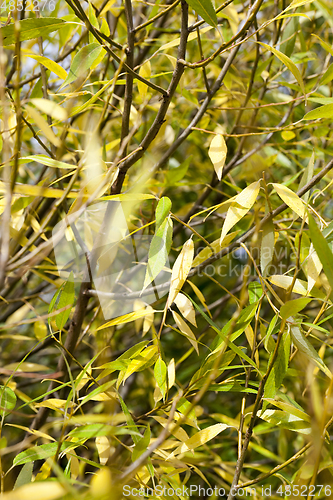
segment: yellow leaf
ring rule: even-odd
[[[171,283],[167,304],[169,308],[174,301],[178,293],[181,289],[187,277],[192,265],[194,254],[194,244],[191,238],[185,242],[185,243],[173,266],[171,278]]]
[[[59,482],[51,481],[37,481],[25,485],[15,489],[15,491],[6,493],[1,496],[1,500],[30,500],[33,498],[40,500],[54,500],[65,495],[66,491],[63,487]]]
[[[188,434],[186,432],[183,428],[179,427],[178,429],[174,430],[175,425],[171,424],[169,427],[169,431],[179,440],[182,442],[185,442],[189,440]],[[168,424],[168,420],[166,418],[155,416],[152,417],[165,428]]]
[[[48,99],[40,98],[34,98],[30,100],[39,110],[55,119],[55,120],[64,121],[67,119],[67,114],[66,110],[56,103],[55,102]]]
[[[34,333],[37,339],[39,340],[43,340],[47,335],[47,328],[44,322],[42,321],[36,321],[34,324]]]
[[[312,288],[313,288],[322,269],[322,265],[320,260],[317,254],[314,249],[312,242],[311,244],[308,258],[306,262],[306,269],[308,281],[308,292],[311,292]]]
[[[157,52],[169,49],[170,48],[178,46],[180,42],[180,38],[177,38],[163,45],[159,48]],[[196,31],[191,33],[188,37],[187,41],[189,42],[195,39],[197,39],[198,36]],[[200,35],[201,35],[212,29],[212,26],[208,26],[201,29],[200,30]]]
[[[20,425],[15,424],[11,424],[7,423],[6,425],[13,427],[15,427],[21,429],[38,437],[39,437],[53,441],[57,441],[54,438],[47,434],[38,430],[33,429],[29,429],[28,427]]]
[[[226,236],[222,242],[220,242],[220,238],[214,241],[208,246],[199,252],[193,260],[192,267],[196,267],[209,258],[214,254],[218,253],[222,249],[229,245],[229,244],[240,231],[234,231]]]
[[[154,310],[149,304],[146,308],[147,314],[144,318],[143,323],[143,329],[142,336],[143,336],[148,332],[150,328],[153,323],[154,319]]]
[[[97,401],[108,401],[112,400],[112,395],[110,395],[104,392],[100,393],[95,395],[96,396],[92,396],[91,395],[90,400]],[[116,398],[116,393],[114,393],[114,398]],[[110,391],[109,389],[109,394],[110,392],[112,393],[114,391]],[[79,399],[84,399],[82,398],[81,398]]]
[[[320,298],[325,298],[325,294],[314,286],[311,291],[312,292],[308,292],[308,284],[305,280],[296,279],[292,292],[305,296],[308,295],[314,296]],[[292,284],[293,278],[289,276],[279,275],[273,275],[268,279],[271,283],[287,290]]]
[[[93,475],[91,482],[90,487],[91,498],[98,499],[99,497],[104,498],[116,498],[119,496],[115,494],[115,487],[112,481],[111,473],[108,467],[104,467],[97,472],[97,473]]]
[[[32,372],[45,371],[49,371],[50,369],[48,366],[35,363],[25,362],[21,362],[23,363],[12,363],[4,366],[3,368],[10,370],[12,370],[18,372]]]
[[[172,310],[172,314],[176,323],[178,327],[181,331],[188,339],[191,344],[192,344],[198,355],[199,355],[198,343],[194,334],[192,331],[179,314]]]
[[[173,456],[182,453],[192,450],[202,445],[211,440],[224,430],[230,427],[230,426],[226,424],[218,423],[200,431],[186,441],[180,446],[172,453]]]
[[[59,138],[55,135],[53,131],[46,121],[38,111],[30,106],[26,105],[25,109],[31,118],[33,119],[37,126],[38,126],[45,136],[54,146],[59,147],[61,146],[61,142]]]
[[[304,202],[299,198],[297,194],[285,186],[280,184],[272,183],[273,186],[278,194],[285,203],[298,215],[303,219],[306,215]]]
[[[141,354],[136,358],[132,359],[131,362],[127,368],[125,373],[123,377],[119,378],[117,382],[118,386],[119,386],[121,382],[125,382],[129,376],[138,371],[157,354],[158,350],[157,345],[148,346],[148,347],[139,353]]]
[[[246,214],[252,207],[259,193],[260,187],[260,180],[253,183],[248,186],[240,193],[235,197],[232,203],[227,212],[226,218],[224,222],[220,239],[220,243],[221,245],[226,235],[233,226],[239,222]]]
[[[148,310],[147,308],[132,312],[114,319],[106,323],[99,327],[96,331],[107,328],[113,326],[125,324],[127,323],[143,317],[150,314],[155,311]]]
[[[195,294],[198,298],[201,303],[206,310],[209,316],[212,317],[210,312],[207,306],[204,295],[202,293],[195,284],[188,280],[188,282],[192,288]]]
[[[173,357],[169,362],[167,370],[168,376],[168,388],[170,391],[170,388],[174,385],[175,379],[175,361]]]
[[[67,77],[67,73],[59,64],[54,61],[43,56],[36,55],[32,54],[25,54],[28,55],[26,56],[35,60],[50,70],[62,79],[65,80]]]
[[[197,326],[196,321],[194,308],[192,303],[184,294],[180,293],[179,292],[174,301],[184,318],[189,321],[189,322],[195,326]]]
[[[251,351],[254,345],[255,339],[255,338],[253,330],[251,325],[248,325],[245,330],[245,334],[251,349]],[[259,369],[259,355],[257,350],[255,350],[255,355],[254,355],[257,366]]]
[[[213,163],[216,174],[219,180],[221,180],[223,167],[224,166],[227,154],[227,147],[224,138],[221,134],[216,134],[213,138],[210,144],[209,150],[208,152],[210,159]]]
[[[67,456],[68,461],[70,461],[70,465],[71,479],[77,479],[80,473],[80,464],[78,459],[74,450],[73,449],[69,452],[71,453],[66,453],[66,458]]]
[[[49,408],[55,410],[64,410],[67,404],[68,409],[76,406],[76,404],[71,401],[67,402],[67,400],[59,399],[53,398],[55,399],[49,399],[44,401],[40,403],[36,403],[35,406],[37,408],[44,407]]]
[[[296,135],[294,132],[290,131],[286,130],[288,131],[283,131],[281,134],[282,139],[285,141],[289,141],[293,139]]]
[[[149,80],[151,76],[151,65],[149,60],[148,59],[141,67],[139,71],[139,75],[147,80]],[[148,86],[139,80],[137,83],[138,85],[138,89],[141,99],[144,101],[147,95],[148,90]]]
[[[278,50],[264,43],[260,42],[257,43],[259,43],[265,47],[275,55],[282,62],[286,65],[289,70],[293,75],[297,81],[304,95],[304,97],[306,93],[304,83],[302,77],[302,76],[295,63],[292,62],[290,58]]]
[[[99,457],[99,460],[102,465],[106,464],[108,460],[110,452],[110,443],[107,437],[108,436],[97,436],[95,442]]]

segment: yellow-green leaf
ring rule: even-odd
[[[35,98],[30,100],[39,110],[55,119],[55,120],[64,121],[67,119],[67,114],[66,110],[59,105],[53,101],[49,99],[39,98]]]
[[[203,262],[210,258],[212,255],[217,253],[224,248],[229,245],[229,244],[235,237],[239,232],[238,230],[228,234],[221,243],[220,238],[219,238],[214,241],[208,246],[199,252],[193,260],[192,267],[195,267],[199,265]]]
[[[125,324],[127,323],[143,317],[150,314],[156,311],[149,310],[145,308],[140,310],[132,312],[116,318],[100,326],[96,331],[97,331],[113,326]]]
[[[246,214],[252,207],[259,193],[260,187],[260,181],[256,181],[248,186],[240,193],[235,197],[232,203],[227,212],[226,218],[224,222],[220,239],[220,243],[221,245],[226,235],[232,227],[234,227]]]
[[[149,80],[151,76],[151,65],[150,61],[146,61],[140,68],[139,73],[139,75],[147,80]],[[138,80],[137,84],[138,86],[138,90],[142,101],[144,101],[147,95],[148,90],[148,86],[142,82]]]
[[[331,119],[333,115],[333,104],[328,104],[319,107],[307,113],[306,114],[303,118],[305,120],[310,120],[314,119],[327,118]]]
[[[183,294],[179,292],[174,301],[184,318],[194,325],[195,326],[197,326],[196,321],[194,308],[192,302]]]
[[[64,69],[64,68],[54,61],[46,57],[38,55],[30,54],[25,54],[28,55],[26,56],[35,60],[57,75],[60,78],[64,80],[67,78],[67,73]]]
[[[305,205],[302,200],[297,194],[287,187],[281,184],[272,183],[273,186],[278,194],[281,198],[296,214],[302,218],[306,217]]]
[[[296,65],[292,62],[290,58],[278,50],[262,42],[257,42],[259,43],[265,47],[275,55],[291,72],[297,81],[304,95],[306,94],[305,88],[302,76]]]
[[[26,105],[25,109],[29,115],[34,121],[39,128],[45,136],[54,146],[59,147],[61,146],[61,142],[59,138],[55,135],[53,131],[41,114],[35,109],[30,106]]]
[[[167,303],[167,307],[171,306],[182,287],[185,282],[192,265],[194,254],[194,245],[192,239],[188,239],[185,243],[173,266],[171,278],[171,284],[168,298]]]
[[[177,325],[180,330],[188,339],[193,346],[199,356],[199,354],[198,344],[194,334],[190,328],[177,312],[173,311],[172,310],[172,314]]]
[[[221,423],[213,425],[198,432],[193,436],[186,441],[175,450],[172,455],[177,455],[194,449],[202,445],[216,437],[220,433],[230,427],[229,425]]]

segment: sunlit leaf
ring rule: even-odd
[[[179,292],[174,301],[184,318],[194,325],[195,326],[197,326],[196,321],[194,308],[192,302],[183,294]]]
[[[180,330],[188,339],[195,349],[198,355],[199,355],[198,343],[194,334],[190,328],[177,312],[176,312],[172,310],[172,314],[177,325]]]
[[[234,227],[247,213],[252,207],[259,193],[260,187],[260,181],[258,181],[253,183],[248,186],[240,193],[235,197],[230,207],[227,212],[226,218],[224,222],[220,239],[220,244],[222,244],[226,235],[232,227]]]
[[[181,453],[185,453],[187,451],[195,449],[216,437],[217,435],[225,430],[230,427],[229,425],[218,423],[204,429],[198,432],[193,436],[186,441],[173,452],[173,455],[177,455]]]
[[[192,265],[194,254],[194,245],[191,238],[186,241],[172,268],[171,283],[169,294],[167,302],[167,307],[171,306],[177,295],[180,290],[185,282]]]
[[[224,166],[227,154],[227,147],[224,138],[220,133],[214,136],[212,141],[211,141],[208,153],[211,160],[214,166],[215,171],[217,176],[220,181],[222,177],[223,166]]]
[[[302,218],[306,217],[305,205],[296,193],[287,187],[281,184],[272,183],[273,186],[278,194],[282,199],[296,214]]]

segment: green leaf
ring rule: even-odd
[[[98,423],[96,424],[89,424],[77,427],[71,431],[67,437],[69,437],[81,440],[82,439],[89,439],[94,438],[100,436],[109,436],[123,434],[128,434],[129,432],[127,428],[114,426]]]
[[[154,375],[159,388],[160,388],[162,394],[164,399],[166,392],[166,384],[167,368],[165,362],[161,359],[163,358],[159,357],[156,362],[154,368]]]
[[[257,416],[273,425],[294,431],[299,433],[306,434],[311,434],[312,429],[308,422],[305,421],[294,415],[286,413],[285,411],[277,410],[260,410],[257,414]]]
[[[10,411],[14,409],[17,401],[16,395],[12,389],[8,387],[2,386],[0,386],[0,415],[1,417],[5,416],[10,413]]]
[[[262,237],[260,253],[260,263],[262,274],[263,276],[267,276],[270,265],[273,259],[275,243],[274,226],[273,222],[270,218],[263,226],[262,233]]]
[[[90,69],[95,60],[99,57],[103,49],[99,43],[91,43],[81,48],[78,53],[74,56],[68,75],[66,79],[60,88],[61,89],[76,80],[80,76]]]
[[[156,207],[155,213],[156,219],[156,229],[158,229],[162,224],[165,220],[166,218],[169,214],[172,204],[171,200],[167,197],[162,197],[159,201]]]
[[[189,6],[210,25],[214,27],[217,27],[218,22],[214,7],[211,1],[212,0],[186,0]]]
[[[281,316],[283,319],[287,319],[291,316],[295,315],[303,309],[312,299],[310,298],[298,298],[300,299],[291,300],[287,302],[281,307],[280,312]]]
[[[122,408],[123,413],[125,414],[126,420],[128,427],[129,430],[132,431],[131,434],[134,444],[138,443],[140,439],[140,434],[138,429],[125,403],[121,397],[118,393],[118,398]]]
[[[289,403],[287,403],[283,401],[279,401],[272,399],[268,399],[267,402],[279,408],[284,411],[297,417],[308,422],[311,422],[311,417],[306,413],[302,410],[295,406]]]
[[[297,67],[291,60],[289,57],[276,49],[264,43],[260,42],[257,43],[259,43],[265,47],[275,55],[280,61],[284,63],[291,72],[297,81],[304,95],[306,94],[304,83],[300,72]]]
[[[304,120],[308,120],[324,118],[329,118],[331,119],[333,115],[333,104],[328,104],[319,107],[307,113],[303,118]]]
[[[333,255],[331,250],[325,238],[312,217],[309,213],[309,224],[310,234],[311,240],[318,256],[323,266],[323,268],[331,288],[330,299],[333,300]]]
[[[144,289],[155,279],[162,270],[165,265],[171,248],[172,240],[172,222],[171,218],[167,218],[159,227],[156,232],[151,242],[149,250],[147,267],[146,272],[143,288]]]
[[[28,484],[32,481],[33,463],[31,462],[29,463],[24,464],[16,480],[13,490],[14,490],[26,484]]]
[[[250,388],[246,388],[242,385],[236,382],[237,381],[233,381],[231,382],[223,382],[219,384],[214,384],[210,386],[208,390],[210,391],[223,392],[241,392],[253,394],[257,394],[258,391]]]
[[[166,174],[166,183],[168,186],[176,184],[178,182],[183,179],[187,172],[190,164],[192,160],[192,156],[189,156],[186,160],[177,167],[169,169]]]
[[[293,16],[286,27],[283,31],[281,45],[282,52],[289,58],[293,53],[295,45],[297,34],[299,23],[299,18]]]
[[[261,284],[255,281],[254,281],[249,284],[248,288],[249,300],[250,304],[256,303],[261,297],[263,293],[263,290]]]
[[[38,18],[30,18],[18,21],[19,29],[20,32],[19,37],[20,42],[37,38],[41,36],[45,36],[59,29],[64,26],[69,24],[60,18],[44,17]],[[17,23],[13,23],[0,29],[3,46],[7,46],[16,42],[15,25]]]
[[[133,462],[142,455],[142,453],[146,451],[150,443],[151,436],[151,432],[149,424],[146,428],[143,436],[141,436],[136,444],[133,449],[132,456],[132,460]]]
[[[212,356],[205,360],[199,370],[196,371],[192,378],[190,382],[189,387],[191,391],[198,389],[203,386],[209,373],[214,368],[215,356]],[[218,368],[216,370],[216,378],[220,376],[222,373],[233,360],[235,358],[236,354],[230,349],[223,354],[220,360]]]
[[[332,81],[333,77],[333,64],[331,64],[326,71],[322,77],[320,81],[320,85],[325,85],[328,83]]]
[[[66,282],[64,286],[60,292],[57,306],[59,310],[60,309],[67,306],[72,306],[74,303],[75,293],[74,289],[73,272],[71,272],[67,282]],[[63,311],[58,314],[55,319],[57,327],[62,330],[68,319],[71,311],[71,307]]]
[[[304,334],[303,334],[298,326],[292,326],[291,329],[291,333],[292,339],[295,345],[308,359],[312,361],[330,378],[332,378],[332,374],[323,361],[319,356],[317,352]]]
[[[24,451],[20,453],[14,458],[13,462],[13,466],[21,465],[42,459],[46,459],[55,455],[58,449],[58,445],[57,441],[52,443],[49,443],[38,446],[35,446]],[[64,441],[60,447],[60,451],[64,451],[69,446],[73,449],[73,443]],[[78,446],[75,442],[74,446]]]
[[[272,352],[273,348],[274,350],[275,342],[271,336],[275,330],[276,324],[279,318],[278,314],[276,314],[272,319],[267,329],[267,331],[264,340],[264,346],[267,352]]]
[[[264,394],[264,398],[274,398],[282,383],[285,375],[288,369],[289,358],[290,354],[290,349],[291,341],[289,332],[285,331],[280,342],[277,357],[273,367],[268,377],[265,387]],[[266,400],[263,404],[263,411],[267,407],[268,403]],[[269,364],[274,351],[271,354],[268,364]]]
[[[238,335],[243,332],[251,320],[255,313],[255,310],[257,306],[256,304],[252,304],[246,308],[244,310],[237,323],[238,327],[230,337],[228,340],[228,334],[225,333],[226,330],[229,334],[229,331],[232,320],[229,321],[221,331],[219,328],[188,295],[184,293],[192,302],[194,306],[212,327],[218,334],[220,338],[218,339],[219,345],[214,351],[209,354],[210,357],[213,353],[218,351],[219,347],[222,342],[227,342],[227,345],[241,358],[245,360],[260,374],[259,370],[254,361],[247,356],[244,351],[234,344],[232,341],[235,337],[235,333],[238,337]],[[245,314],[248,317],[245,321]]]

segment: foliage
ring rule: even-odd
[[[329,498],[332,481],[332,309],[333,290],[332,119],[332,0],[252,1],[179,0],[153,3],[130,0],[48,0],[44,3],[15,0],[1,4],[0,54],[1,146],[0,334],[1,338],[0,399],[0,475],[3,500],[18,500],[33,496],[41,500],[121,498],[126,488],[218,487],[220,498],[242,498],[237,488],[251,488],[252,498],[264,498],[263,488],[272,487],[271,499],[300,488],[307,492],[321,484],[317,498]],[[143,270],[141,288],[137,288],[130,270],[131,287],[118,285],[126,265],[139,261]],[[117,271],[117,280],[108,281],[112,264]],[[187,492],[172,497],[188,498]]]

